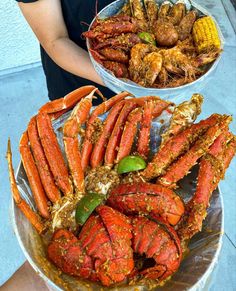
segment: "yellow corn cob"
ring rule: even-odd
[[[193,28],[193,36],[195,44],[195,45],[199,53],[206,52],[208,52],[215,49],[220,49],[221,45],[220,39],[219,37],[217,28],[213,19],[209,16],[205,16],[195,21]]]

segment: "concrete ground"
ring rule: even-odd
[[[16,169],[20,161],[20,157],[18,149],[19,138],[25,129],[30,117],[37,113],[38,108],[48,101],[46,85],[43,71],[41,67],[37,67],[29,70],[21,71],[21,72],[4,76],[0,76],[0,101],[1,105],[0,114],[0,167],[0,195],[2,201],[0,205],[0,245],[1,249],[0,270],[0,286],[17,268],[21,266],[25,259],[22,253],[14,235],[11,224],[10,209],[11,194],[10,193],[7,163],[5,157],[7,146],[7,140],[10,136],[12,147],[14,168]]]
[[[20,159],[18,148],[19,139],[27,124],[31,116],[35,115],[38,108],[48,100],[44,76],[41,67],[39,67],[17,73],[0,77],[0,129],[0,195],[1,199],[0,208],[0,246],[1,250],[0,269],[0,285],[11,276],[16,269],[21,266],[25,259],[19,247],[11,227],[11,220],[9,208],[11,197],[9,186],[7,167],[5,156],[8,136],[11,138],[13,155],[13,161],[15,169],[19,163]],[[224,0],[215,2],[210,0],[206,1],[201,0],[199,4],[203,5],[213,13],[219,23],[225,38],[225,46],[221,61],[213,78],[209,84],[200,92],[204,95],[205,100],[201,116],[203,118],[215,112],[221,113],[232,114],[235,119],[231,125],[231,129],[236,135],[236,59],[235,12],[229,7],[230,1]],[[222,249],[217,267],[213,274],[211,284],[208,290],[232,291],[236,289],[236,274],[235,270],[236,264],[236,213],[235,209],[236,203],[236,160],[235,158],[227,172],[225,179],[220,185],[224,200],[225,214],[225,231]]]

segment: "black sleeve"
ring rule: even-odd
[[[30,3],[36,2],[39,0],[16,0],[17,2]]]

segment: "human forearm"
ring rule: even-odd
[[[71,73],[84,78],[95,82],[101,85],[105,85],[100,77],[96,72],[92,64],[88,52],[78,46],[72,41],[67,37],[62,37],[57,39],[50,43],[43,45],[48,54],[54,61],[56,63],[65,70]]]
[[[76,75],[90,80],[102,85],[104,85],[101,79],[94,69],[87,52],[78,46],[72,41],[70,40],[68,32],[64,22],[61,6],[61,0],[41,0],[30,3],[19,2],[20,9],[40,42],[48,54],[54,61],[54,62],[67,71]]]

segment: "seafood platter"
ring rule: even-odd
[[[236,136],[229,131],[229,125],[232,120],[231,116],[214,113],[205,119],[195,121],[201,112],[203,96],[194,93],[188,101],[176,104],[151,95],[136,98],[128,92],[121,92],[107,101],[95,86],[85,86],[79,88],[60,99],[46,103],[30,121],[20,140],[19,149],[22,162],[15,177],[12,161],[11,144],[8,140],[7,158],[11,188],[14,200],[13,211],[13,218],[16,234],[27,259],[35,269],[54,290],[158,290],[196,290],[197,286],[203,287],[217,260],[222,240],[223,224],[223,208],[218,184],[223,177],[236,151]],[[103,99],[101,104],[96,107],[91,106],[95,96]]]
[[[220,29],[215,20],[205,9],[194,3],[186,0],[174,1],[136,0],[117,0],[106,7],[95,17],[88,30],[82,34],[87,40],[87,45],[90,57],[96,70],[108,88],[118,93],[121,89],[129,91],[136,96],[157,95],[164,97],[171,95],[172,100],[177,94],[182,93],[186,94],[186,89],[197,92],[209,81],[209,76],[212,76],[220,59],[224,41]]]

